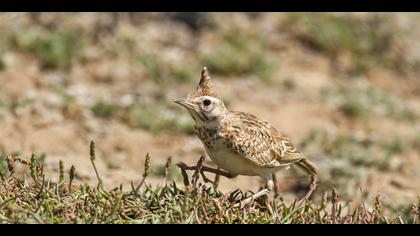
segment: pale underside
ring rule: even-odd
[[[210,158],[221,168],[236,174],[249,175],[265,175],[276,172],[280,168],[284,167],[301,160],[304,156],[298,152],[291,142],[285,137],[280,134],[271,124],[252,115],[244,112],[230,112],[222,121],[219,127],[215,129],[207,129],[204,127],[196,127],[196,131],[203,143]]]

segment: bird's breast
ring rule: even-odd
[[[195,127],[195,132],[196,134],[200,139],[203,143],[206,148],[208,148],[213,149],[213,148],[221,137],[218,133],[218,129],[209,129],[205,127]]]
[[[217,132],[211,131],[197,130],[197,134],[202,142],[208,155],[213,162],[220,168],[224,170],[234,174],[247,175],[259,175],[258,166],[257,168],[244,158],[239,155],[226,145],[226,143],[222,136],[217,134]]]

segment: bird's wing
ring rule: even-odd
[[[241,112],[232,112],[238,122],[233,122],[238,125],[232,125],[226,133],[228,135],[224,138],[230,147],[241,156],[252,162],[255,165],[263,167],[274,167],[285,166],[298,161],[305,157],[298,151],[288,139],[284,137],[268,122],[262,120],[250,114]]]

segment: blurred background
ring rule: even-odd
[[[45,163],[46,171],[57,179],[58,161],[63,159],[67,171],[71,165],[76,165],[78,182],[96,183],[96,178],[89,160],[89,141],[94,138],[97,149],[97,165],[107,187],[115,187],[121,183],[128,189],[132,180],[138,181],[143,173],[144,158],[147,152],[151,157],[151,177],[147,180],[152,184],[162,184],[166,159],[171,156],[174,163],[181,161],[193,165],[204,151],[201,143],[192,133],[193,122],[186,111],[171,102],[175,98],[183,97],[196,88],[202,66],[208,67],[217,91],[230,109],[249,112],[271,122],[284,134],[289,136],[300,149],[319,165],[321,170],[320,185],[314,196],[318,200],[324,192],[336,187],[344,200],[358,201],[362,194],[368,200],[380,194],[388,209],[397,212],[420,194],[420,79],[418,75],[420,71],[420,14],[408,13],[325,13],[319,14],[270,13],[0,13],[0,171],[7,170],[3,160],[7,154],[30,158],[32,152]],[[292,199],[303,194],[309,181],[295,168],[278,173],[278,186],[284,198]],[[233,180],[221,178],[221,191],[231,191],[237,189],[257,191],[260,184],[259,177],[239,177]],[[169,179],[181,182],[180,172],[172,166]]]

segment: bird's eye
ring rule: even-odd
[[[209,106],[211,103],[212,102],[208,99],[205,99],[203,102],[204,107],[205,106]]]

